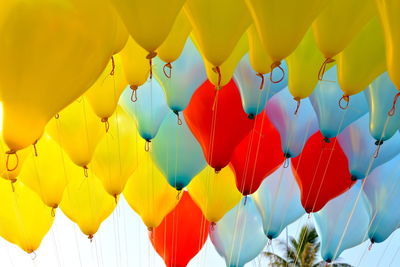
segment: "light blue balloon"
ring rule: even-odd
[[[360,117],[368,112],[368,104],[365,95],[361,93],[351,96],[348,108],[344,110],[339,107],[338,100],[342,97],[343,93],[338,83],[336,66],[334,66],[325,73],[324,77],[328,81],[334,81],[332,82],[319,82],[313,93],[309,98],[318,118],[319,128],[323,136],[327,138],[331,138],[335,137],[349,125]]]
[[[155,163],[166,178],[169,184],[179,190],[180,190],[187,186],[195,175],[199,173],[206,165],[206,164],[201,147],[198,142],[192,134],[187,125],[183,116],[179,116],[183,124],[178,125],[176,115],[171,112],[170,113],[163,122],[157,135],[152,142],[152,148],[151,152],[152,158]]]
[[[289,92],[287,87],[275,95],[267,102],[265,110],[270,120],[279,132],[281,139],[282,149],[287,158],[299,156],[308,138],[318,130],[318,124],[316,115],[308,99],[302,99],[297,115],[294,114],[296,107],[296,101],[293,100],[293,96]]]
[[[369,205],[368,200],[361,188],[361,181],[358,181],[350,190],[328,202],[319,212],[313,214],[313,217],[317,232],[321,240],[321,256],[325,261],[330,262],[338,258],[343,251],[358,245],[366,240],[368,230],[371,217],[371,209]]]
[[[264,87],[260,91],[261,79],[255,72],[252,68],[250,64],[248,54],[246,54],[241,60],[238,64],[234,73],[233,78],[239,89],[241,96],[242,104],[244,111],[250,116],[248,117],[253,117],[261,112],[264,108],[267,100],[271,98],[275,94],[287,86],[288,82],[287,78],[288,76],[286,74],[282,81],[278,83],[272,83],[269,78],[270,74],[269,73],[264,75]],[[280,79],[281,73],[277,72],[273,73],[273,79]],[[287,66],[284,61],[283,61],[281,66],[287,74]]]
[[[279,236],[284,228],[302,216],[306,212],[302,206],[300,198],[300,191],[292,171],[290,167],[286,168],[282,166],[263,181],[260,187],[253,195],[254,201],[262,217],[264,232],[269,239],[273,239]]]
[[[264,248],[267,242],[267,239],[263,232],[262,221],[261,217],[250,195],[245,197],[232,209],[214,226],[210,226],[210,238],[217,251],[225,260],[227,267],[243,267],[248,262],[252,260],[260,254]]]
[[[167,99],[167,103],[170,109],[176,112],[181,112],[186,108],[193,94],[207,79],[204,64],[201,56],[192,42],[190,38],[188,38],[181,55],[176,61],[172,62],[171,77],[169,78],[165,75],[163,70],[165,63],[157,57],[154,60],[154,66],[153,70],[156,78],[159,82],[164,90]],[[169,75],[169,69],[166,69],[167,74]]]
[[[372,209],[372,220],[368,235],[372,243],[376,242],[377,243],[385,241],[400,225],[400,211],[399,207],[400,193],[400,154],[393,159],[375,169],[367,178],[363,189],[370,202]]]
[[[388,116],[388,111],[392,108],[394,97],[398,92],[395,86],[391,81],[387,71],[375,79],[365,91],[365,94],[368,100],[370,112],[370,127],[369,127],[371,134],[376,140],[380,140],[385,141],[391,138],[400,127],[400,107],[398,103],[396,104],[397,109],[393,116]]]
[[[156,79],[149,79],[146,83],[137,89],[137,101],[133,103],[131,99],[132,91],[128,86],[124,91],[121,96],[119,103],[126,112],[134,118],[137,124],[138,130],[142,138],[148,141],[152,140],[156,135],[161,124],[168,112],[168,107],[165,100],[164,92]]]
[[[353,179],[364,179],[372,170],[390,160],[400,153],[400,134],[396,133],[392,138],[386,141],[380,146],[378,155],[377,153],[376,155],[378,147],[375,139],[370,134],[368,130],[369,124],[368,114],[367,113],[349,126],[338,136],[338,140],[349,162],[349,169]]]

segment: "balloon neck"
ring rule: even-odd
[[[93,237],[94,238],[93,234],[90,234],[89,233],[88,238],[92,244],[93,241]]]
[[[150,146],[151,140],[149,139],[145,139],[145,147],[144,148],[146,152],[149,152],[150,150]]]
[[[325,143],[330,143],[331,142],[330,138],[326,137],[324,137],[323,140]]]
[[[87,179],[88,175],[88,168],[85,164],[85,166],[83,166],[84,175]]]
[[[352,175],[351,175],[350,179],[352,180],[350,181],[357,181],[358,180],[356,176]]]
[[[374,243],[375,243],[374,239],[370,239],[370,243],[371,242],[368,248],[369,252],[372,248]]]
[[[213,68],[212,67],[212,71],[216,73],[217,75],[217,85],[215,89],[218,90],[222,88],[221,84],[222,76],[221,71],[219,66],[217,66]]]
[[[318,74],[318,80],[320,81],[324,81],[323,78],[324,75],[326,71],[327,64],[335,62],[335,59],[333,59],[329,57],[327,58],[326,58],[321,66],[319,71]]]
[[[109,75],[112,76],[114,76],[115,72],[115,60],[113,56],[111,56],[111,60],[112,68]]]
[[[214,168],[215,175],[216,174],[218,174],[221,170],[221,168],[219,167],[218,167]]]
[[[283,68],[281,66],[281,61],[276,61],[271,64],[270,81],[273,83],[278,83],[282,81],[285,77],[285,72]],[[280,78],[281,79],[275,80],[273,79],[273,75],[274,69],[277,69],[275,68],[279,68],[282,74]]]
[[[295,115],[297,115],[301,104],[301,99],[298,97],[294,97],[294,99],[297,103],[296,108],[294,114]]]
[[[34,153],[37,158],[38,154],[38,153],[36,145],[38,140],[37,140],[32,144],[34,149]]]
[[[210,228],[212,232],[213,231],[215,230],[216,223],[215,222],[211,222]]]
[[[382,140],[377,140],[376,142],[375,140],[375,145],[378,146],[382,145],[384,141]]]
[[[110,125],[109,124],[108,118],[103,118],[102,117],[101,122],[104,123],[106,133],[108,133]]]
[[[170,62],[168,63],[167,63],[163,66],[163,70],[164,74],[168,79],[171,78],[172,74],[172,66]]]
[[[255,117],[255,115],[253,114],[249,114],[248,116],[248,120],[249,119],[253,120]]]
[[[179,111],[175,110],[173,110],[173,112],[177,117],[177,123],[178,125],[182,125],[182,119],[180,117]]]
[[[247,203],[247,201],[248,195],[245,195],[244,198],[244,205],[248,204]]]

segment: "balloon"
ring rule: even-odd
[[[232,53],[235,47],[250,24],[251,20],[244,3],[240,0],[187,0],[184,9],[192,26],[192,31],[201,52],[207,60],[215,69],[217,73],[219,68]],[[216,86],[222,85],[217,82]]]
[[[277,238],[283,230],[287,226],[301,217],[305,212],[301,204],[300,197],[300,191],[296,182],[296,178],[291,170],[282,166],[263,181],[260,187],[253,195],[254,201],[262,217],[264,233],[270,239]]]
[[[264,112],[255,118],[255,126],[243,140],[239,144],[236,148],[231,159],[230,165],[235,174],[237,189],[244,195],[252,194],[257,190],[264,178],[272,173],[282,164],[285,159],[281,149],[280,137],[279,133]]]
[[[107,134],[98,145],[94,154],[90,167],[95,175],[100,179],[107,193],[116,198],[123,190],[128,179],[136,169],[138,164],[137,153],[137,144],[136,139],[137,133],[134,121],[130,117],[122,108],[118,107],[115,113],[110,119],[110,128]]]
[[[107,128],[108,119],[114,112],[116,108],[121,94],[127,85],[127,83],[123,73],[121,59],[119,55],[114,55],[112,59],[108,65],[91,88],[87,91],[86,96],[89,103],[93,110],[100,119],[105,123]]]
[[[169,185],[164,177],[151,160],[149,153],[145,153],[142,149],[140,151],[138,159],[139,164],[137,169],[129,179],[126,185],[123,193],[124,197],[132,209],[139,215],[146,226],[150,229],[157,227],[168,213],[176,206],[179,200],[179,192]]]
[[[85,98],[82,97],[75,101],[65,109],[56,117],[51,120],[47,126],[47,131],[50,135],[64,150],[75,164],[86,169],[92,158],[97,145],[103,137],[105,133],[100,121],[88,105]],[[42,153],[39,150],[38,153]]]
[[[244,198],[231,210],[214,226],[213,225],[210,231],[210,238],[217,251],[225,260],[227,266],[243,267],[248,262],[252,260],[261,253],[267,243],[267,239],[263,232],[261,218],[251,196],[249,196]]]
[[[384,39],[383,33],[377,17],[372,18],[356,36],[352,42],[337,56],[338,78],[340,86],[344,93],[343,97],[345,100],[349,100],[349,96],[356,94],[362,91],[379,75],[386,70]]]
[[[131,102],[131,91],[129,88],[125,89],[120,99],[120,104],[124,110],[136,120],[138,130],[141,137],[149,142],[156,136],[160,126],[168,111],[168,109],[162,88],[157,81],[153,79],[149,79],[149,81],[140,88],[142,89],[137,91],[137,97],[140,99],[136,102]]]
[[[334,57],[346,48],[346,47],[363,27],[374,15],[374,7],[373,0],[337,0],[329,2],[326,7],[315,20],[312,26],[316,42],[318,47],[326,59],[321,68],[321,72],[318,78],[322,79],[324,66],[328,63],[334,62],[333,56]],[[338,20],[337,14],[341,14]],[[370,55],[365,55],[363,56],[367,57]]]
[[[399,227],[400,215],[398,207],[398,202],[400,191],[399,175],[400,157],[399,155],[372,171],[370,175],[366,179],[363,189],[371,205],[372,211],[372,221],[368,231],[368,235],[372,243],[379,243],[384,241]]]
[[[207,163],[217,171],[228,165],[235,148],[248,133],[252,128],[255,121],[248,119],[241,106],[239,93],[233,80],[225,86],[223,90],[216,90],[211,83],[207,81],[195,92],[188,106],[184,112],[185,119],[190,129],[202,147]]]
[[[392,82],[387,72],[385,72],[372,82],[369,86],[364,92],[369,104],[370,118],[370,125],[369,129],[371,134],[376,140],[380,140],[385,141],[391,138],[397,131],[400,127],[400,116],[398,113],[394,113],[393,116],[388,116],[388,112],[391,108],[393,103],[393,97],[396,95],[397,91],[395,86]]]
[[[348,190],[355,182],[350,179],[351,175],[348,168],[348,160],[336,138],[332,138],[329,142],[323,142],[324,138],[318,131],[308,140],[301,154],[297,157],[292,159],[292,168],[294,172],[301,192],[301,203],[307,213],[316,212],[323,208],[327,202]]]
[[[171,63],[178,59],[187,41],[189,34],[191,30],[191,26],[189,21],[183,9],[181,10],[176,18],[173,26],[170,33],[166,39],[157,50],[158,57],[163,61],[167,63],[163,68],[170,68],[170,73],[172,73],[172,68]],[[169,74],[170,78],[173,76]],[[164,76],[167,76],[167,72]]]
[[[300,2],[296,0],[285,1],[275,0],[245,0],[263,45],[272,60],[271,71],[280,65],[280,61],[290,55],[295,49],[301,41],[307,30],[312,22],[320,12],[327,2],[326,0],[308,0]]]
[[[13,186],[14,192],[8,181],[0,179],[0,202],[2,203],[2,207],[0,210],[0,235],[8,241],[17,245],[27,253],[31,253],[37,250],[43,238],[50,229],[54,219],[51,215],[50,208],[44,205],[37,195],[20,181],[15,182]]]
[[[260,113],[264,108],[267,100],[282,89],[287,86],[287,78],[286,75],[283,82],[277,83],[273,83],[268,80],[264,81],[263,77],[261,83],[263,88],[260,88],[260,78],[254,74],[252,67],[250,66],[251,62],[251,52],[250,52],[244,56],[238,64],[234,74],[233,78],[238,87],[239,91],[241,95],[242,105],[245,112],[251,117],[252,117]],[[287,71],[287,66],[283,60],[282,66],[285,71]],[[274,77],[279,74],[275,71]],[[268,72],[270,69],[268,65]],[[248,62],[250,57],[250,63]]]
[[[251,66],[257,74],[258,76],[271,72],[271,64],[273,63],[270,57],[266,52],[261,41],[258,33],[256,28],[253,23],[248,29],[247,32],[249,44],[249,59]],[[286,78],[286,84],[287,82],[287,76]],[[264,80],[263,77],[260,79]],[[278,79],[280,77],[275,77]],[[261,85],[260,88],[261,90]]]
[[[233,171],[228,167],[223,168],[219,173],[215,173],[212,168],[208,166],[194,178],[188,187],[189,194],[197,205],[199,206],[207,220],[215,225],[221,218],[239,202],[242,196],[235,186],[235,177]]]
[[[400,133],[396,133],[392,138],[384,142],[377,141],[369,134],[368,130],[369,124],[368,115],[366,114],[346,128],[338,137],[338,140],[349,161],[349,169],[353,179],[363,179],[375,168],[396,156],[400,151]]]
[[[294,108],[292,105],[292,97],[286,88],[272,97],[268,102],[265,109],[268,116],[271,122],[280,133],[281,139],[282,150],[286,158],[296,157],[300,153],[308,139],[312,135],[318,130],[317,120],[316,116],[308,99],[304,100],[300,108],[300,112],[296,115],[294,113]]]
[[[40,151],[40,155],[36,156],[35,155],[34,149],[30,149],[27,159],[25,160],[23,168],[19,178],[22,182],[36,193],[47,206],[56,209],[61,202],[65,188],[70,178],[64,170],[65,161],[69,160],[59,145],[47,135],[45,135],[36,143],[37,150]]]
[[[116,200],[105,191],[99,179],[92,174],[86,177],[78,167],[66,162],[66,171],[68,174],[69,179],[68,184],[65,190],[63,198],[60,204],[60,208],[67,217],[78,225],[83,233],[91,240],[103,221],[112,213],[116,205]]]
[[[181,200],[172,212],[167,215],[159,226],[155,228],[149,233],[149,237],[153,246],[157,252],[164,260],[167,267],[182,266],[186,266],[193,257],[200,251],[207,239],[208,233],[209,222],[206,221],[200,210],[193,201],[187,192],[184,192]]]
[[[361,182],[357,182],[351,189],[327,203],[327,205],[320,211],[313,214],[314,221],[318,235],[321,240],[321,255],[324,260],[329,263],[338,258],[342,251],[351,248],[360,244],[365,240],[371,218],[370,207],[367,199],[361,188]]]
[[[170,113],[165,119],[161,126],[157,137],[154,139],[151,154],[152,158],[154,162],[166,178],[169,184],[174,187],[179,191],[188,185],[194,176],[198,174],[207,165],[202,152],[201,147],[189,129],[184,118],[179,118],[178,124],[175,114]]]
[[[148,61],[146,57],[147,52],[141,47],[131,38],[129,38],[124,49],[120,53],[122,66],[126,80],[130,86],[132,90],[132,96],[134,97],[139,86],[143,85],[147,80],[150,70]]]
[[[320,68],[319,63],[323,60],[323,56],[318,49],[311,29],[309,29],[302,40],[294,51],[291,55],[287,57],[287,62],[290,75],[289,76],[289,82],[288,86],[289,90],[292,95],[294,100],[298,102],[298,105],[300,105],[300,100],[307,97],[311,94],[318,82],[318,72]]]
[[[167,38],[173,26],[177,16],[185,1],[183,0],[176,0],[168,1],[162,0],[152,1],[130,0],[111,0],[133,39],[142,47],[149,52],[150,59],[156,55],[155,52]]]
[[[120,52],[125,46],[128,40],[129,36],[129,34],[125,26],[120,18],[118,14],[115,14],[117,18],[116,27],[115,37],[114,40],[114,46],[113,55],[114,55]],[[112,10],[113,10],[116,12],[113,8]]]
[[[166,96],[168,107],[175,112],[180,112],[184,110],[188,104],[195,90],[201,86],[207,79],[203,61],[195,46],[189,37],[180,57],[174,62],[171,76],[169,79],[164,73],[164,63],[157,57],[155,58],[154,71],[155,77],[163,89]]]
[[[42,134],[46,123],[58,112],[72,102],[91,86],[106,65],[112,53],[116,17],[110,11],[110,7],[106,1],[98,1],[95,6],[91,1],[64,0],[56,1],[39,0],[32,3],[19,0],[6,0],[1,2],[0,21],[0,29],[2,37],[0,41],[0,57],[3,63],[0,67],[0,97],[3,103],[4,112],[3,129],[4,139],[12,154],[36,142]]]
[[[353,96],[351,101],[346,109],[342,109],[338,106],[337,101],[332,101],[340,98],[342,94],[339,84],[337,82],[337,70],[335,65],[324,74],[324,79],[331,82],[322,82],[317,85],[313,93],[309,98],[318,119],[319,129],[322,135],[327,139],[335,137],[343,131],[346,127],[366,113],[368,112],[368,105],[364,94],[357,94]]]

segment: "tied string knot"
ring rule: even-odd
[[[181,120],[180,115],[178,111],[174,110],[173,112],[177,117],[177,123],[178,125],[182,125],[182,118]]]
[[[298,97],[294,97],[293,99],[297,102],[296,108],[294,114],[295,115],[297,115],[300,107],[301,101],[302,100]]]
[[[393,100],[392,108],[389,110],[388,115],[389,117],[390,115],[390,117],[394,115],[396,110],[396,104],[400,95],[400,92],[396,94]]]
[[[112,68],[109,75],[112,76],[115,74],[115,61],[113,56],[111,56],[111,60]]]
[[[166,63],[163,67],[163,71],[164,75],[168,78],[171,78],[172,74],[172,66],[170,62],[168,63]]]
[[[138,86],[134,85],[130,85],[130,89],[132,90],[131,99],[132,102],[136,102],[138,98],[137,97],[137,92]]]
[[[110,127],[109,123],[108,118],[102,118],[101,121],[103,124],[104,122],[105,128],[106,133],[108,133]]]
[[[222,76],[221,71],[219,66],[213,68],[211,68],[213,69],[211,70],[217,74],[217,85],[215,89],[217,89],[215,90],[221,89],[221,84]]]
[[[349,106],[349,103],[350,99],[348,95],[343,95],[339,100],[338,104],[339,106],[342,110],[346,110]],[[343,106],[343,102],[344,100],[345,104]]]
[[[87,179],[88,175],[88,168],[85,164],[85,166],[83,166],[84,175]]]
[[[150,148],[151,139],[150,141],[150,139],[146,139],[145,141],[145,145],[144,148],[146,152],[149,152]]]
[[[152,59],[157,56],[157,53],[154,51],[151,52],[149,52],[149,53],[146,57],[147,60],[148,58],[149,62],[149,68],[150,66],[149,72],[149,76],[151,80],[153,75],[152,64]]]
[[[326,71],[327,64],[335,62],[335,59],[331,58],[326,58],[320,68],[318,74],[318,79],[319,81],[323,81],[323,77]]]
[[[19,164],[19,158],[17,152],[14,150],[10,150],[6,152],[5,152],[7,156],[6,159],[6,167],[7,171],[11,172],[17,169]],[[14,155],[16,160],[16,162],[15,166],[11,168],[9,163],[10,155]]]
[[[277,83],[281,82],[284,78],[285,76],[285,72],[283,68],[281,67],[281,63],[280,61],[276,61],[271,64],[270,81],[273,83]],[[274,80],[273,77],[273,73],[276,68],[279,68],[282,74],[281,78],[277,80]]]
[[[261,83],[259,88],[261,91],[264,87],[265,79],[263,74],[262,73],[258,73],[255,75],[261,78]]]

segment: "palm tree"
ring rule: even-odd
[[[321,261],[317,262],[318,258],[318,254],[320,249],[320,243],[318,239],[318,235],[314,227],[309,225],[304,225],[301,230],[297,240],[293,237],[289,237],[288,244],[282,240],[278,240],[280,247],[284,250],[283,257],[280,256],[271,252],[264,252],[264,256],[266,256],[269,260],[269,266],[280,267],[322,267],[326,266],[325,261]],[[351,265],[343,263],[334,263],[329,265],[333,267],[352,267]]]

